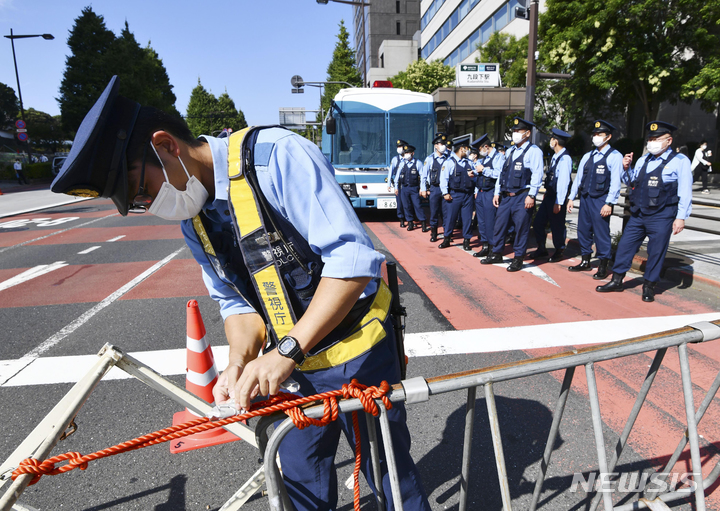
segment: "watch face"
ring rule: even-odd
[[[290,352],[294,346],[294,344],[293,339],[287,338],[282,340],[281,341],[278,346],[278,352],[284,355],[291,353]]]

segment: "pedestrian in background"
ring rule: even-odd
[[[711,163],[707,158],[711,156],[712,152],[707,149],[708,145],[707,140],[703,140],[698,148],[695,152],[692,162],[691,169],[693,173],[693,183],[699,179],[702,181],[702,194],[709,194],[708,183],[708,173],[711,172]]]
[[[22,185],[23,184],[29,184],[29,183],[24,174],[22,170],[22,164],[19,159],[16,159],[14,164],[13,166],[18,180],[18,184]]]

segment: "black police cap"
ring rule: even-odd
[[[557,128],[553,128],[551,129],[552,137],[555,138],[567,141],[571,138],[570,134],[564,131]]]
[[[84,118],[77,132],[69,155],[51,186],[52,192],[84,197],[110,197],[123,216],[128,214],[128,173],[126,151],[138,113],[141,107],[138,103],[118,95],[119,79],[114,75],[100,97]]]
[[[669,123],[661,121],[653,121],[644,126],[647,132],[649,137],[653,137],[660,136],[666,134],[671,134],[679,128]]]
[[[478,156],[479,156],[479,152],[476,148],[471,146],[469,152],[470,154],[474,154]]]
[[[491,144],[490,140],[487,134],[485,134],[469,144],[474,148],[479,148],[482,146]]]
[[[433,144],[441,143],[446,144],[448,141],[448,136],[444,133],[439,132],[434,135],[434,137],[432,141]]]
[[[594,124],[594,128],[592,133],[609,133],[611,134],[618,129],[610,123],[606,121],[602,120],[597,120]]]
[[[515,117],[513,121],[512,130],[529,130],[537,126],[530,121],[524,119],[519,117]]]
[[[452,143],[453,143],[453,147],[457,148],[462,147],[470,147],[471,135],[468,134],[453,138]]]
[[[494,142],[493,145],[494,148],[498,150],[507,150],[507,147],[501,142]]]
[[[409,144],[407,142],[401,139],[398,139],[396,143],[397,147],[402,147]]]
[[[409,144],[407,144],[403,146],[403,153],[412,153],[414,152],[416,148],[413,146]]]

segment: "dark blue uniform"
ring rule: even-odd
[[[545,192],[542,202],[537,210],[533,226],[537,244],[539,249],[546,246],[545,226],[549,221],[552,234],[553,244],[556,250],[564,250],[566,245],[566,199],[572,168],[572,160],[569,154],[564,149],[559,153],[553,156],[544,182]],[[554,208],[557,204],[561,207],[559,213],[554,213]]]
[[[431,227],[437,228],[439,221],[439,217],[441,213],[444,220],[446,213],[446,203],[442,197],[442,192],[440,188],[440,175],[443,164],[449,156],[447,153],[439,156],[435,150],[431,155],[426,158],[424,169],[424,179],[421,179],[421,191],[428,191],[428,186],[430,194],[429,198],[430,216],[429,223]]]
[[[496,182],[503,168],[504,156],[493,148],[490,153],[480,162],[484,169],[476,178],[476,190],[475,205],[476,215],[478,222],[478,232],[480,243],[491,243],[493,238],[495,221],[497,210],[493,203]]]
[[[452,197],[447,203],[447,215],[444,219],[444,232],[446,237],[451,236],[455,224],[459,215],[462,220],[462,235],[465,240],[470,240],[472,236],[472,225],[473,195],[475,187],[475,179],[467,175],[472,168],[470,161],[464,158],[460,159],[454,152],[451,157],[443,164],[440,185],[443,195],[448,194]]]
[[[407,222],[412,222],[416,220],[423,222],[426,220],[424,211],[421,206],[419,192],[420,192],[421,170],[420,162],[417,159],[413,158],[409,160],[404,159],[399,165],[399,181],[401,188],[402,201],[404,213],[404,217]]]

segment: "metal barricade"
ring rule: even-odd
[[[687,428],[674,453],[658,477],[666,478],[689,442],[691,455],[693,492],[683,489],[663,494],[651,493],[635,502],[614,507],[611,492],[597,492],[589,508],[594,511],[602,500],[604,511],[627,511],[639,509],[668,509],[666,503],[694,496],[695,510],[705,511],[705,489],[714,484],[720,474],[719,462],[703,480],[697,427],[720,386],[719,372],[697,411],[694,406],[687,344],[704,342],[720,338],[720,319],[713,322],[701,322],[679,329],[607,344],[598,345],[547,356],[429,379],[415,378],[394,386],[388,397],[393,402],[416,403],[446,393],[467,390],[467,397],[464,440],[459,493],[459,511],[467,510],[468,487],[477,387],[483,385],[504,511],[512,511],[511,498],[493,385],[499,382],[506,382],[561,370],[565,372],[529,509],[536,510],[576,368],[584,366],[587,381],[599,474],[599,489],[609,480],[626,445],[633,427],[668,349],[676,347],[678,351]],[[610,460],[607,460],[595,370],[596,363],[655,351],[655,355]],[[284,437],[295,425],[287,418],[273,433],[266,442],[258,442],[264,455],[270,507],[271,511],[289,511],[280,474],[275,462],[278,448]],[[398,477],[389,443],[387,416],[382,413],[380,420],[383,441],[386,447],[387,462],[396,511],[403,509],[399,498]],[[339,401],[340,413],[363,410],[358,399]],[[317,418],[323,415],[322,405],[303,410],[308,417]],[[263,429],[269,425],[269,420],[256,429],[257,434],[264,435]],[[374,459],[374,473],[378,473],[378,465]],[[369,421],[369,430],[374,431],[373,421]],[[378,407],[384,411],[383,403],[378,400]]]

